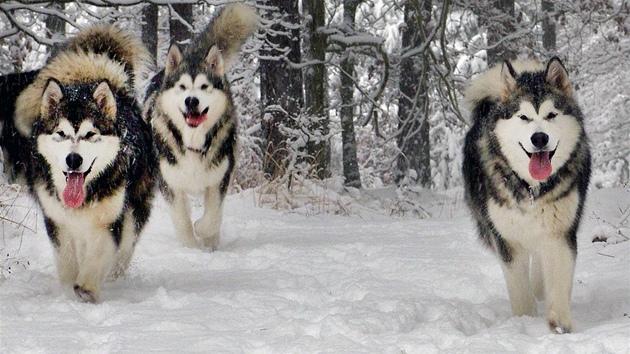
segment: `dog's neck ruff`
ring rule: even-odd
[[[526,181],[518,176],[515,171],[513,172],[515,176],[520,182],[523,188],[526,189],[530,200],[530,204],[533,203],[534,199],[537,197],[538,191],[537,189],[535,192],[534,187],[533,187]]]

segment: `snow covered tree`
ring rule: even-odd
[[[262,2],[270,8],[263,10],[261,14],[267,29],[265,35],[264,44],[260,50],[260,89],[262,112],[262,118],[261,123],[263,136],[264,152],[263,167],[266,178],[273,179],[284,174],[289,163],[290,151],[298,148],[289,144],[300,144],[294,140],[295,136],[290,137],[291,133],[298,129],[297,120],[303,108],[302,81],[301,72],[294,66],[301,62],[300,37],[300,20],[298,3],[291,0],[270,0]]]
[[[65,4],[54,3],[50,3],[47,7],[49,9],[54,13],[47,16],[45,23],[46,37],[52,40],[59,41],[65,36],[65,22],[61,19],[53,14],[56,12],[62,12],[65,8]],[[49,46],[51,55],[54,55],[56,52],[56,46]]]
[[[159,9],[157,5],[153,4],[148,4],[143,8],[142,13],[143,17],[142,22],[142,37],[149,51],[153,55],[154,59],[158,57],[158,33],[159,13]]]
[[[430,29],[429,23],[431,18],[432,8],[432,1],[426,0],[422,1],[407,1],[404,7],[404,25],[402,35],[402,48],[399,84],[400,88],[397,141],[400,152],[397,161],[397,182],[415,185],[430,186],[431,170],[430,159],[429,116],[429,104],[428,80],[430,61],[430,54],[426,52],[430,50],[429,41],[433,39],[426,35]]]
[[[541,0],[541,9],[543,18],[542,23],[542,37],[543,47],[547,52],[552,53],[556,51],[556,42],[555,7],[554,2],[547,0]]]
[[[193,21],[193,8],[192,4],[180,3],[174,3],[169,5],[170,13],[170,34],[171,44],[182,44],[188,41],[193,36],[193,29],[192,25]]]
[[[342,163],[344,182],[346,186],[357,188],[361,188],[361,178],[358,165],[357,154],[357,146],[354,123],[354,83],[356,79],[355,71],[354,67],[355,63],[355,56],[351,49],[346,47],[343,53],[343,58],[340,65],[340,79],[341,83],[340,90],[341,106],[339,110],[340,118],[342,141]],[[343,20],[341,26],[342,30],[354,35],[355,27],[355,20],[357,8],[363,0],[344,0],[343,5]]]
[[[306,138],[306,151],[317,176],[321,179],[330,177],[330,170],[329,166],[330,160],[329,127],[330,123],[326,110],[326,80],[324,63],[326,54],[326,37],[323,32],[325,21],[324,1],[319,0],[303,0],[303,16],[306,20],[303,36],[303,47],[305,66],[304,74],[305,113],[307,126],[303,127]]]

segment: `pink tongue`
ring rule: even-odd
[[[539,180],[543,180],[549,177],[551,173],[552,168],[549,156],[549,151],[533,153],[530,160],[529,166],[529,170],[530,174],[534,179]]]
[[[204,114],[197,115],[191,114],[189,114],[186,120],[188,125],[192,127],[196,127],[202,124],[206,119],[206,115]]]
[[[84,181],[84,173],[69,172],[67,176],[67,183],[63,193],[63,200],[66,205],[71,208],[76,208],[80,207],[83,203],[85,196],[83,187]]]

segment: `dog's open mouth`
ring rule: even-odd
[[[552,169],[551,161],[557,149],[557,147],[553,150],[530,152],[528,151],[519,143],[524,152],[527,154],[530,159],[529,167],[529,171],[532,178],[539,181],[547,179],[551,175]]]
[[[186,122],[189,126],[195,128],[202,124],[206,119],[208,117],[206,116],[209,109],[209,107],[208,107],[201,112],[197,112],[189,111],[188,112],[184,114]]]
[[[64,190],[62,195],[64,204],[71,208],[79,208],[83,203],[85,199],[85,194],[84,185],[86,176],[90,173],[95,160],[91,164],[87,171],[83,172],[69,171],[63,172],[66,177],[66,186]]]

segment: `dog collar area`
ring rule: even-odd
[[[204,149],[198,149],[190,147],[186,147],[187,150],[195,153],[203,154],[207,151]]]

